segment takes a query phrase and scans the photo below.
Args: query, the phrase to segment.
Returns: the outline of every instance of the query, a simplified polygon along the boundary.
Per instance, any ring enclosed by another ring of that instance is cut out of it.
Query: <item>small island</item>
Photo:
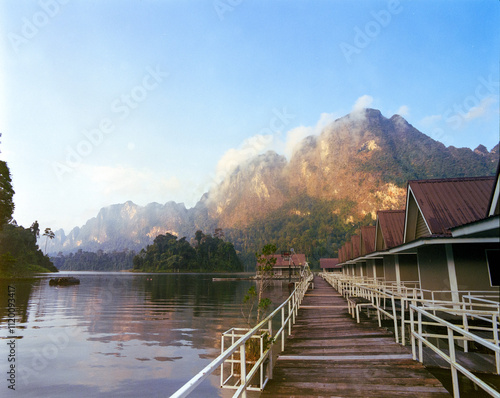
[[[179,239],[175,236],[171,234],[158,235],[154,240],[153,245],[148,245],[146,249],[142,249],[139,254],[134,257],[133,262],[133,271],[138,272],[239,272],[243,271],[243,266],[236,252],[232,243],[225,241],[220,236],[205,235],[200,229],[196,232],[192,243],[188,242],[185,237]]]
[[[72,277],[60,277],[58,278],[53,278],[49,280],[49,285],[52,286],[65,286],[78,285],[80,284],[80,280],[76,278]]]

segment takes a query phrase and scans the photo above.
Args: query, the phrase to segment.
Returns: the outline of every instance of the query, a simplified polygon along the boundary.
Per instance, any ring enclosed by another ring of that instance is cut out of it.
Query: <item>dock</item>
[[[322,278],[314,276],[314,289],[308,291],[304,298],[284,351],[278,356],[272,377],[261,394],[262,397],[382,397],[447,397],[451,396],[441,383],[420,363],[413,360],[410,349],[395,342],[392,331],[379,327],[374,317],[370,318],[363,316],[358,324],[349,314],[346,300]]]

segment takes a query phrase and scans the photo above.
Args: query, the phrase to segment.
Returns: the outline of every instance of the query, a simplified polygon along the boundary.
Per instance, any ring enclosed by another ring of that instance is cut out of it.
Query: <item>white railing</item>
[[[456,345],[468,341],[473,341],[476,345],[480,345],[495,354],[495,359],[496,372],[500,375],[500,349],[498,331],[499,317],[500,315],[498,311],[483,311],[467,309],[453,309],[439,306],[423,308],[410,304],[411,338],[413,359],[423,362],[423,346],[429,347],[434,352],[447,362],[450,366],[451,371],[454,397],[458,398],[460,395],[458,379],[458,371],[493,397],[500,397],[500,393],[482,380],[461,364],[457,359],[457,352]],[[442,312],[457,316],[480,317],[491,320],[492,328],[491,326],[492,339],[485,339],[457,325],[450,323],[431,312]],[[448,344],[448,354],[428,339],[446,339]],[[430,325],[443,327],[446,328],[446,334],[435,331],[431,333],[425,331]],[[415,322],[415,312],[418,316]],[[417,354],[417,342],[418,344],[418,357]]]
[[[346,298],[353,297],[363,297],[372,304],[361,304],[360,308],[375,308],[380,325],[381,316],[391,319],[394,323],[395,339],[398,343],[405,345],[406,329],[409,328],[414,359],[417,359],[415,346],[418,341],[418,358],[423,363],[423,345],[426,345],[450,365],[455,398],[459,397],[458,372],[463,374],[491,395],[500,398],[500,393],[484,382],[456,359],[458,348],[465,356],[469,351],[470,342],[474,342],[476,346],[482,346],[491,352],[495,359],[496,374],[500,375],[500,305],[497,295],[490,291],[433,291],[421,289],[416,282],[387,282],[382,279],[340,274],[324,274],[319,274]],[[432,342],[449,342],[449,355]],[[442,298],[456,298],[460,301],[447,300]],[[414,313],[418,313],[418,321],[414,319]],[[410,316],[405,318],[408,309]],[[355,304],[351,303],[350,312]],[[452,317],[453,323],[449,322]],[[445,327],[446,333],[442,332]]]
[[[291,328],[297,315],[300,304],[313,278],[308,266],[306,265],[302,280],[295,283],[295,289],[289,297],[267,317],[253,328],[244,334],[242,329],[231,329],[223,334],[222,339],[221,354],[170,397],[175,398],[186,397],[202,382],[220,368],[221,374],[221,387],[235,389],[234,397],[246,397],[246,390],[261,390],[272,376],[273,360],[273,346],[279,339],[281,343],[280,350],[284,350],[286,334],[291,335]],[[260,339],[260,357],[251,363],[246,358],[246,347],[251,339]],[[281,326],[274,336],[272,327],[273,319],[281,318]],[[259,371],[259,382],[258,387],[249,385]],[[224,350],[224,339],[229,337],[231,341],[231,346]],[[230,368],[229,377],[225,377],[225,366]],[[253,365],[251,369],[247,374],[247,364]],[[264,367],[267,367],[267,375],[264,375]]]

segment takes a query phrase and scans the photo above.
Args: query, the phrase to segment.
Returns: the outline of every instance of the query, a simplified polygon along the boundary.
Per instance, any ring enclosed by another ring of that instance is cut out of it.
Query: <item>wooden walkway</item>
[[[395,342],[392,332],[379,328],[377,322],[364,316],[359,324],[347,313],[347,301],[320,277],[314,277],[315,288],[307,293],[298,314],[297,321],[286,344],[285,351],[279,356],[273,371],[273,379],[269,381],[261,396],[278,397],[419,397],[447,397],[451,396],[438,380],[431,375],[419,362],[413,361],[410,350]]]

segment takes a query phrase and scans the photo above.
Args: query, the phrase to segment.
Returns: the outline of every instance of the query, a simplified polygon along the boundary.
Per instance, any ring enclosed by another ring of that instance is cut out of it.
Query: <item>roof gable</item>
[[[499,199],[500,193],[500,163],[497,171],[495,187],[494,187],[490,201],[488,215],[489,216],[499,215],[500,213],[500,203]]]
[[[300,254],[294,253],[289,257],[285,258],[280,254],[275,254],[267,257],[276,258],[276,262],[274,266],[276,268],[288,267],[290,265],[294,266],[305,265],[306,261],[306,259],[305,254]],[[289,258],[290,260],[287,259]]]
[[[352,245],[352,257],[353,259],[359,257],[360,255],[360,236],[358,235],[353,235],[351,239]]]
[[[377,219],[375,233],[375,251],[382,251],[401,245],[403,242],[405,219],[405,210],[385,210],[377,212]]]
[[[475,178],[464,178],[410,181],[408,183],[406,219],[405,223],[404,242],[409,242],[423,236],[435,235],[440,236],[450,236],[450,228],[469,223],[484,218],[487,213],[489,202],[495,179],[494,177],[477,177]]]
[[[320,258],[320,268],[326,269],[339,268],[340,268],[339,263],[339,259],[337,258]]]
[[[363,255],[374,252],[375,236],[375,226],[364,226],[362,227],[361,228],[361,237],[360,254]]]
[[[352,255],[352,244],[350,240],[344,244],[345,252],[345,261],[351,260],[353,258]]]

